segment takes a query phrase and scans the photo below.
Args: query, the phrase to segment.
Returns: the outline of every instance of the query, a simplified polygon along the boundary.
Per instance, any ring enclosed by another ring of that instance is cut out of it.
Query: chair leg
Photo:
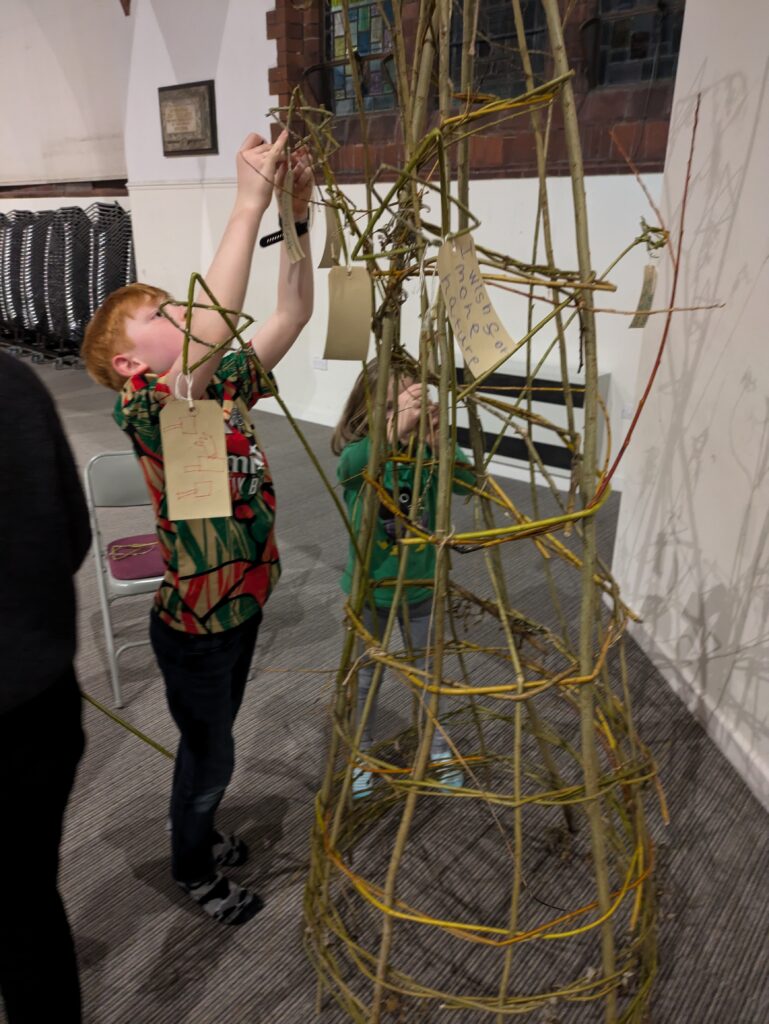
[[[94,545],[94,555],[96,563],[97,586],[103,622],[106,650],[110,673],[115,707],[122,708],[123,704],[119,678],[118,663],[115,648],[109,600],[106,590],[106,584],[104,576],[105,569],[101,561],[97,546],[100,540],[96,538]]]
[[[108,621],[108,626],[105,630],[105,635],[107,643],[107,654],[109,663],[115,708],[123,708],[123,704],[122,693],[120,684],[118,662],[118,652],[115,650],[109,601],[107,602],[105,614]]]

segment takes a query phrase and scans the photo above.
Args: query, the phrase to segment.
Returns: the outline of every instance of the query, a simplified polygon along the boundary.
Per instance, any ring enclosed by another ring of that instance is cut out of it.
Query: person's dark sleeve
[[[2,447],[0,496],[3,504],[3,521],[21,537],[24,531],[41,529],[47,507],[61,542],[65,544],[67,561],[74,576],[90,547],[91,533],[86,501],[71,449],[51,395],[31,368],[3,354],[0,399],[3,403],[3,414],[0,420],[0,443]],[[44,505],[43,494],[48,496]]]
[[[51,396],[32,368],[0,351],[0,573],[0,715],[24,703],[58,682],[71,668],[76,649],[76,595],[73,578],[89,547],[90,531],[86,505],[70,447]]]
[[[49,414],[51,435],[54,439],[55,451],[55,458],[62,504],[67,520],[67,531],[70,543],[70,554],[73,573],[79,569],[90,547],[91,541],[91,531],[88,511],[80,479],[69,444],[57,413],[49,398]]]

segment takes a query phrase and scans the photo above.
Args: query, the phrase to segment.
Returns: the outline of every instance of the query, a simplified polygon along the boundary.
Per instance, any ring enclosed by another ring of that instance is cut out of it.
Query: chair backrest
[[[101,453],[95,456],[88,462],[85,471],[85,490],[88,501],[92,508],[141,506],[150,504],[150,499],[140,465],[133,451]]]

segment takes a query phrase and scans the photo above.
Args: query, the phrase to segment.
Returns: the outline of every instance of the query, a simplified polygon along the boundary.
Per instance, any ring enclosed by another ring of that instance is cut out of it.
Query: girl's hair
[[[353,386],[331,440],[331,448],[334,455],[339,455],[346,445],[367,436],[369,430],[368,413],[377,386],[378,372],[378,359],[372,359],[361,372]]]
[[[376,392],[378,377],[378,360],[374,358],[366,364],[353,386],[331,440],[331,450],[338,456],[347,444],[359,440],[368,435],[369,431],[368,414]],[[400,350],[393,353],[391,359],[391,371],[394,385],[407,379],[419,380],[419,365],[407,352]]]

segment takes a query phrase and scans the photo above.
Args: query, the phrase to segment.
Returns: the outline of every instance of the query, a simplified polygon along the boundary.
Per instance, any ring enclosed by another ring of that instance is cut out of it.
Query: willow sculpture
[[[519,0],[512,0],[525,91],[514,99],[473,95],[473,62],[478,0],[464,0],[461,83],[449,76],[450,2],[422,0],[413,51],[404,41],[399,0],[379,8],[392,37],[391,68],[402,130],[403,165],[374,170],[366,152],[366,208],[358,208],[338,185],[332,169],[333,119],[299,89],[276,115],[296,141],[310,146],[322,176],[323,205],[338,230],[339,260],[368,268],[373,299],[372,326],[380,372],[369,402],[370,446],[352,592],[344,608],[346,631],[338,669],[327,771],[317,800],[305,904],[306,946],[318,974],[319,1014],[333,999],[354,1022],[496,1019],[532,1015],[539,1021],[642,1021],[656,967],[653,850],[645,822],[644,797],[657,771],[632,722],[623,641],[628,611],[596,550],[596,518],[609,493],[607,468],[598,464],[599,395],[594,310],[596,294],[612,286],[591,264],[576,113],[557,0],[544,0],[553,77],[535,81]],[[483,247],[483,232],[468,206],[469,138],[515,116],[530,120],[540,176],[538,239],[531,254],[500,254]],[[440,437],[455,440],[459,410],[468,417],[476,480],[459,529],[451,512],[454,443],[427,450],[428,404],[423,400],[418,440],[397,456],[437,475],[437,520],[433,531],[420,523],[418,484],[405,511],[383,485],[382,466],[393,454],[385,429],[388,382],[410,376],[437,391]],[[440,261],[472,235],[483,289],[519,290],[528,304],[530,326],[523,337],[476,356],[452,310]],[[557,267],[551,235],[546,183],[548,128],[555,105],[562,108],[572,181],[578,267]],[[393,627],[415,545],[435,546],[432,629],[424,669],[417,669]],[[399,561],[392,612],[382,637],[369,634],[361,613],[372,597],[368,570],[374,521],[383,506],[397,520]],[[372,694],[386,673],[412,725],[371,747],[360,748],[364,721],[355,721],[357,671],[366,659],[375,665]],[[492,477],[480,419],[483,410],[498,421],[498,441],[509,432],[523,439],[531,458],[531,508],[524,511]],[[552,350],[560,361],[567,425],[556,425],[533,411],[536,375]],[[554,484],[531,438],[533,429],[556,432],[572,455],[572,489],[564,494]],[[444,731],[465,784],[448,788],[429,766],[434,730]],[[527,361],[527,383],[505,395],[484,386],[492,372],[514,353]],[[406,285],[418,280],[419,351],[400,335]],[[570,384],[566,350],[576,335],[584,355],[584,384]],[[351,800],[352,773],[361,764],[377,778],[366,800]],[[363,142],[368,138],[361,64],[350,60]],[[525,606],[532,584],[552,602],[552,614],[533,613]],[[664,244],[664,232],[646,228],[627,246]],[[354,51],[347,0],[339,1],[347,54]],[[547,340],[544,356],[533,358],[533,339]],[[576,429],[576,393],[585,412],[581,432]],[[439,117],[429,116],[437,85]],[[457,340],[468,366],[457,368]]]

